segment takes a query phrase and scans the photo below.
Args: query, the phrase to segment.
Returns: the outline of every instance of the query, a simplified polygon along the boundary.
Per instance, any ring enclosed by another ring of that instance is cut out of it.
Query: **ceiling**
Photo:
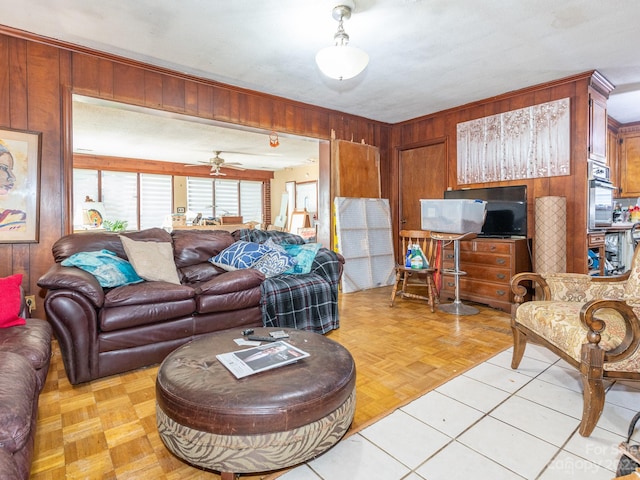
[[[270,147],[270,133],[257,130],[231,128],[228,124],[140,107],[77,95],[73,96],[73,152],[82,154],[156,160],[195,165],[209,162],[217,151],[226,164],[237,164],[240,168],[273,171],[302,166],[318,165],[319,141],[315,139],[277,133],[278,147]]]
[[[337,0],[242,0],[226,1],[182,0],[91,1],[81,0],[0,0],[0,23],[29,32],[229,84],[390,123],[396,123],[508,92],[597,69],[616,87],[609,100],[609,114],[620,123],[640,122],[640,35],[637,0],[606,2],[599,0],[481,0],[357,0],[352,18],[345,21],[345,29],[351,38],[351,44],[368,52],[371,61],[365,71],[353,79],[341,81],[326,79],[314,63],[315,52],[330,44],[338,25],[330,13]]]

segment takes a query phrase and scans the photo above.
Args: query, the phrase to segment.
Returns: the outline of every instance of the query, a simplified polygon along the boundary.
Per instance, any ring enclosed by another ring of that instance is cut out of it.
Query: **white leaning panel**
[[[336,218],[337,251],[345,257],[345,263],[342,278],[342,291],[346,293],[392,285],[395,279],[395,264],[392,235],[390,209],[388,199],[366,198],[336,197],[334,203]]]

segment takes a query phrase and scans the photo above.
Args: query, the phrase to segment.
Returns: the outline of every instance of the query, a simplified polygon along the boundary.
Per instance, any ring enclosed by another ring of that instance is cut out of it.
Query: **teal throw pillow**
[[[317,253],[321,246],[319,243],[309,243],[300,245],[290,244],[280,244],[285,249],[286,253],[292,256],[296,259],[296,265],[283,273],[290,274],[303,274],[310,273],[313,261],[315,258]]]
[[[239,240],[210,259],[211,263],[225,270],[229,271],[247,268],[251,268],[268,250],[268,248],[258,243],[250,242]]]
[[[127,261],[117,256],[114,252],[104,249],[99,251],[80,252],[72,255],[61,262],[61,266],[74,266],[86,271],[94,276],[103,288],[108,288],[137,283],[144,281],[135,271],[132,265]]]

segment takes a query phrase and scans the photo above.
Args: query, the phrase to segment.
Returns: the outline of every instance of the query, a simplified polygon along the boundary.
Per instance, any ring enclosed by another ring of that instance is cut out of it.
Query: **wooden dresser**
[[[477,238],[460,242],[460,269],[467,274],[460,277],[460,298],[488,305],[506,312],[510,312],[513,296],[510,290],[510,279],[514,274],[526,271],[531,271],[532,265],[528,239],[518,239]],[[443,268],[442,283],[439,302],[444,303],[455,297],[455,279],[453,275],[447,274],[446,269],[453,270],[454,266],[454,259],[453,242],[445,245],[443,257]]]

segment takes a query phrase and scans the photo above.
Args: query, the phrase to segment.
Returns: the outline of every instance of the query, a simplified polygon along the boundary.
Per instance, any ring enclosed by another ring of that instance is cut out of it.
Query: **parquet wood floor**
[[[389,307],[391,286],[340,295],[341,328],[329,333],[328,337],[344,345],[354,355],[357,371],[357,407],[350,434],[374,422],[394,410],[512,345],[508,314],[481,306],[478,315],[459,317],[439,312],[431,313],[426,302],[397,298],[393,307]],[[168,452],[157,434],[155,418],[155,379],[158,366],[138,370],[73,387],[67,380],[57,343],[54,341],[54,353],[48,378],[40,400],[35,450],[31,480],[108,479],[132,479],[175,480],[196,479],[217,480],[219,475],[188,466]],[[242,480],[277,478],[277,474],[243,475]]]

